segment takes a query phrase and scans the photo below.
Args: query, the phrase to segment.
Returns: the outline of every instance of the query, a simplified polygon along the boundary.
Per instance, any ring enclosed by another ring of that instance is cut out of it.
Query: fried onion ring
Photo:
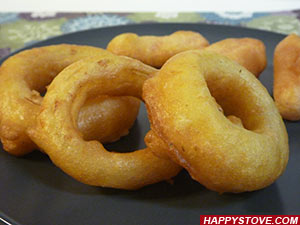
[[[176,54],[187,50],[196,49],[201,49],[209,45],[208,41],[200,34],[196,32],[190,31],[176,31],[170,35],[164,36],[139,36],[133,33],[124,33],[117,36],[110,41],[107,47],[107,49],[115,54],[120,55],[128,56],[132,58],[138,59],[146,64],[159,68],[171,57]]]
[[[276,47],[274,53],[274,79],[273,86],[274,98],[277,106],[283,118],[289,120],[295,121],[300,119],[300,56],[300,37],[295,34],[291,34],[281,41]]]
[[[215,43],[205,48],[207,50],[213,51],[221,54],[235,61],[247,69],[257,77],[258,77],[265,68],[267,64],[267,60],[265,46],[263,42],[257,39],[249,38],[228,38]]]
[[[144,85],[143,96],[147,107],[152,130],[168,145],[167,151],[170,157],[187,170],[193,178],[208,188],[220,192],[238,192],[251,191],[263,188],[274,182],[283,172],[287,164],[289,152],[287,131],[281,117],[271,97],[261,83],[246,69],[226,57],[210,51],[186,51],[171,58],[162,68],[156,76],[147,80]],[[219,109],[219,105],[223,108],[224,114]],[[238,122],[235,117],[240,118],[242,123]]]
[[[62,71],[53,81],[50,85],[42,103],[41,111],[36,120],[36,126],[28,130],[29,135],[36,144],[47,153],[55,165],[74,178],[86,184],[98,186],[125,189],[136,189],[146,185],[169,179],[177,174],[181,168],[176,164],[169,160],[161,159],[155,156],[148,148],[128,153],[108,152],[99,141],[85,141],[77,127],[77,122],[78,113],[85,100],[91,96],[105,95],[120,96],[133,96],[141,99],[143,82],[147,79],[154,69],[134,59],[104,54],[101,58],[99,56],[81,60],[71,65]]]
[[[5,150],[14,155],[20,156],[30,152],[36,147],[25,132],[28,127],[33,125],[37,114],[40,109],[40,105],[43,99],[39,92],[44,92],[46,87],[59,72],[67,66],[76,61],[85,57],[105,54],[110,55],[106,50],[94,47],[62,44],[44,47],[23,51],[11,57],[4,62],[0,69],[0,136]],[[113,100],[108,98],[99,98],[89,103],[89,107],[86,106],[82,109],[87,111],[80,114],[79,119],[80,128],[86,137],[96,138],[97,134],[102,134],[96,139],[106,142],[115,140],[128,133],[128,129],[131,127],[135,120],[139,109],[139,100],[129,97],[122,97],[122,100],[117,98]],[[98,124],[102,124],[102,126],[94,127]],[[111,112],[119,108],[115,113]],[[121,111],[123,115],[118,115]],[[112,115],[116,117],[112,120]]]

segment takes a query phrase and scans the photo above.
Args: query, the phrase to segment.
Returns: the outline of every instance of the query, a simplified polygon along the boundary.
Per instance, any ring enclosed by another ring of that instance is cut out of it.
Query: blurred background
[[[293,32],[299,34],[300,32],[300,0],[258,0],[246,1],[228,0],[224,1],[220,0],[201,1],[189,0],[180,1],[168,0],[161,1],[157,0],[110,0],[104,1],[86,0],[82,1],[60,0],[43,1],[39,0],[1,0],[0,19],[0,58],[5,56],[18,49],[39,41],[52,37],[68,33],[77,31],[110,26],[130,24],[145,23],[179,22],[196,23],[222,24],[254,28],[288,34]]]
[[[288,10],[298,8],[300,4],[299,0],[254,0],[250,1],[242,0],[212,0],[208,1],[198,0],[186,0],[182,1],[166,0],[163,1],[155,0],[98,0],[70,1],[72,0],[53,0],[49,1],[41,0],[1,0],[2,4],[1,11],[77,11],[96,11],[100,12],[107,11],[125,11],[127,12],[140,11],[205,11],[265,11]]]

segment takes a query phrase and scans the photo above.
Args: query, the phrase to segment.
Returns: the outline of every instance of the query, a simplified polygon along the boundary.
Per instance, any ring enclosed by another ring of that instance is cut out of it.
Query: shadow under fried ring
[[[134,201],[140,201],[155,204],[163,205],[174,208],[184,208],[209,213],[224,212],[224,207],[230,205],[228,209],[228,213],[232,213],[233,208],[237,212],[242,211],[246,211],[250,213],[263,213],[257,210],[257,204],[262,205],[266,212],[271,213],[282,213],[283,211],[279,193],[276,183],[265,189],[255,192],[239,194],[220,194],[208,190],[203,186],[190,178],[189,174],[185,171],[180,172],[171,182],[162,182],[148,186],[136,191],[129,191],[89,186],[78,182],[64,173],[52,163],[47,155],[40,152],[36,151],[21,158],[16,158],[2,151],[1,154],[8,160],[11,167],[7,169],[12,171],[12,175],[17,172],[24,178],[15,182],[13,176],[9,182],[18,183],[17,186],[32,187],[42,185],[55,194],[63,192],[79,196],[93,196],[94,200],[108,197],[117,201],[120,199]],[[148,120],[145,118],[147,113],[144,104],[141,104],[140,112],[137,120],[127,136],[123,137],[117,142],[105,145],[108,149],[123,152],[128,152],[133,149],[141,148],[145,146],[143,138],[150,128]],[[182,205],[182,202],[190,202],[187,204]],[[28,193],[33,190],[27,189]],[[244,202],[247,201],[246,207]]]

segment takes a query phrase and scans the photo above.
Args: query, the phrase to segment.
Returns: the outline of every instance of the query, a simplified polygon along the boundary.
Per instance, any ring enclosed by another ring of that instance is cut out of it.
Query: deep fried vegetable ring
[[[122,55],[137,59],[149,65],[159,68],[171,57],[176,54],[183,51],[194,49],[201,49],[209,45],[208,41],[200,34],[196,32],[190,31],[176,31],[170,35],[164,36],[139,36],[133,33],[124,33],[117,36],[110,41],[106,49],[118,55]]]
[[[171,158],[188,170],[193,178],[210,189],[220,192],[240,192],[256,190],[272,184],[284,170],[288,160],[288,138],[285,126],[271,97],[259,81],[246,69],[228,58],[209,51],[186,51],[171,58],[162,68],[156,76],[147,80],[144,85],[143,96],[147,107],[152,130],[169,146],[168,151]],[[236,121],[236,117],[241,119],[243,126]],[[219,105],[223,108],[224,114],[219,109]]]
[[[274,75],[273,92],[275,101],[280,113],[284,119],[291,120],[300,120],[300,56],[300,37],[295,34],[291,34],[284,39],[279,43],[275,49],[274,56]]]
[[[158,158],[148,149],[139,150],[134,152],[126,153],[108,152],[99,141],[85,141],[82,137],[80,132],[77,128],[77,122],[78,113],[86,98],[99,95],[132,96],[141,98],[143,82],[147,79],[149,74],[153,72],[152,68],[134,59],[104,54],[102,57],[95,57],[79,61],[71,65],[62,71],[53,81],[49,87],[42,103],[42,108],[36,120],[36,126],[28,131],[30,136],[35,143],[48,154],[53,162],[64,171],[74,178],[84,183],[91,185],[124,189],[135,189],[164,180],[169,179],[174,176],[179,172],[181,167],[171,161]]]
[[[87,46],[68,45],[64,44],[44,47],[27,50],[17,54],[11,57],[3,63],[0,69],[0,136],[5,150],[10,153],[19,156],[31,152],[36,147],[26,134],[26,129],[33,124],[43,98],[41,97],[39,92],[44,92],[45,88],[62,69],[74,62],[85,57],[96,55],[111,54],[105,50],[98,48]],[[139,109],[139,100],[129,97],[122,97],[123,99],[117,99],[111,100],[107,98],[102,98],[89,103],[89,109],[83,108],[87,112],[83,112],[79,118],[80,127],[88,139],[91,134],[94,138],[96,137],[95,130],[103,136],[97,137],[104,142],[117,140],[121,136],[127,134],[129,129],[135,120]],[[118,117],[111,121],[111,115],[105,112],[111,112],[119,108],[114,115]],[[116,115],[117,112],[122,112],[123,115]],[[102,126],[94,127],[101,122]],[[96,108],[99,112],[94,112]],[[109,127],[115,129],[106,129]]]
[[[205,48],[205,50],[208,50],[216,52],[226,56],[231,59],[235,61],[247,69],[257,77],[258,77],[265,68],[267,64],[267,60],[265,46],[263,42],[257,39],[249,38],[228,38],[215,43]]]

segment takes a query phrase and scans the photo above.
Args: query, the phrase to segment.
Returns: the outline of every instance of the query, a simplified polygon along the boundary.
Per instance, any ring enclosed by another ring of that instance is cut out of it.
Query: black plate
[[[79,183],[62,172],[50,162],[47,156],[37,152],[32,153],[22,158],[13,157],[4,151],[0,151],[0,204],[1,216],[7,220],[14,220],[21,224],[41,225],[52,224],[113,224],[132,225],[187,224],[199,224],[199,215],[204,214],[292,214],[300,213],[300,123],[296,122],[286,122],[289,135],[290,147],[290,161],[284,174],[272,185],[262,190],[250,193],[238,194],[219,194],[208,190],[190,178],[186,172],[180,173],[174,180],[174,186],[164,182],[146,187],[137,191],[126,191],[102,188],[92,187]],[[165,35],[180,29],[200,31],[211,43],[229,37],[253,37],[264,41],[267,49],[268,67],[259,78],[271,93],[273,80],[272,61],[274,46],[285,37],[279,34],[257,30],[226,26],[197,24],[141,24],[106,28],[91,30],[65,35],[41,42],[32,46],[39,46],[62,43],[84,44],[105,47],[110,40],[117,34],[125,32],[133,32],[143,35],[149,34],[156,35]],[[143,138],[149,127],[145,109],[142,105],[138,119],[129,135],[118,142],[107,147],[117,149],[136,149],[144,147]]]

